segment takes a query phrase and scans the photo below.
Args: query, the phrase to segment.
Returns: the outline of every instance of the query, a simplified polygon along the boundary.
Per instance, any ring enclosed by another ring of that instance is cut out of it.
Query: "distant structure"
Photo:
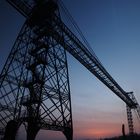
[[[16,133],[21,124],[24,124],[27,132],[27,140],[34,140],[39,130],[42,129],[60,131],[65,135],[67,140],[73,140],[73,128],[72,119],[71,102],[69,80],[68,68],[66,51],[70,53],[74,57],[104,84],[126,103],[127,107],[128,122],[130,134],[133,134],[133,122],[131,110],[135,109],[140,120],[140,108],[132,92],[128,93],[124,91],[106,70],[100,62],[95,54],[76,36],[62,20],[59,8],[61,1],[57,0],[6,0],[27,19],[26,20],[20,32],[10,53],[1,73],[0,78],[0,134],[4,134],[4,140],[15,140]]]
[[[126,140],[125,127],[124,123],[122,126],[122,130],[123,140]]]

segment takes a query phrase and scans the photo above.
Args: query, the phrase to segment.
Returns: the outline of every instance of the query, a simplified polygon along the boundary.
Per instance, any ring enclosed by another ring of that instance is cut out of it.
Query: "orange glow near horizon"
[[[75,128],[74,131],[75,129],[74,135],[77,134],[75,135],[87,138],[101,138],[110,137],[117,136],[121,135],[121,124],[116,123],[112,122],[113,123],[108,122],[104,123],[105,122],[91,122],[87,124],[81,124],[80,127]]]
[[[125,130],[126,134],[130,133],[128,131],[128,127],[127,120],[121,120],[121,118],[122,117],[118,116],[118,120],[114,117],[110,118],[110,122],[108,118],[106,122],[106,119],[105,119],[101,121],[98,117],[97,119],[98,121],[89,120],[83,121],[85,120],[76,120],[78,121],[73,123],[75,123],[74,128],[74,135],[86,138],[104,138],[108,137],[121,136],[122,134],[122,125],[124,122],[125,126]],[[139,132],[140,128],[138,123],[134,122],[135,130],[138,130],[135,132]]]
[[[109,129],[90,129],[85,132],[85,133],[88,137],[93,138],[93,137],[96,138],[100,138],[107,137],[114,136],[116,133],[115,129],[111,129],[113,128]]]

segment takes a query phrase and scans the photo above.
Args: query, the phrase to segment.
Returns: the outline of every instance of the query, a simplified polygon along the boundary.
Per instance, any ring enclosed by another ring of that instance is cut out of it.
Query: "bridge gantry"
[[[5,134],[4,139],[7,140],[15,139],[16,131],[23,122],[27,129],[27,140],[34,140],[38,131],[41,129],[60,131],[66,136],[67,140],[73,140],[73,128],[72,119],[71,102],[67,58],[66,51],[70,53],[74,57],[114,93],[126,103],[129,127],[130,133],[133,134],[133,124],[131,112],[132,108],[136,110],[139,118],[140,118],[140,110],[139,105],[132,93],[131,94],[124,91],[121,87],[111,76],[100,62],[95,54],[84,44],[80,40],[69,28],[62,20],[59,12],[60,1],[52,0],[31,0],[27,1],[21,0],[7,0],[10,4],[20,12],[26,19],[6,62],[0,76],[0,124],[1,132],[4,132],[5,127]],[[12,136],[8,137],[10,133]]]

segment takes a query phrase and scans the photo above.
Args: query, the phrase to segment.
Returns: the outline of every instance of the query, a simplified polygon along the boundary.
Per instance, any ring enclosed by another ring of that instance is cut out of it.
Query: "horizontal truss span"
[[[50,30],[46,32],[46,35],[50,35],[59,43],[73,56],[83,65],[93,74],[102,82],[112,91],[118,96],[131,108],[137,108],[137,104],[134,100],[129,97],[127,92],[125,92],[111,76],[102,65],[98,60],[96,56],[90,52],[87,48],[70,30],[61,20],[61,19],[56,16],[54,16],[53,22],[49,23],[49,20],[46,19],[46,24],[44,25],[50,24],[49,29],[46,27],[40,27],[37,26],[38,30],[41,29],[41,30],[47,28],[46,30]],[[20,2],[17,0],[7,0],[10,4],[16,8],[21,14],[27,18],[31,15],[34,4],[32,5],[28,4],[33,0],[31,0],[27,3],[26,3],[22,0],[20,0]],[[41,32],[39,30],[38,32],[41,36]],[[43,31],[43,36],[45,34]],[[63,35],[62,33],[63,31]]]
[[[22,0],[7,0],[7,2],[11,4],[16,10],[17,8],[17,12],[18,10],[22,15],[26,17],[30,15],[31,14],[32,6],[34,5],[29,5],[29,3],[25,2]],[[32,1],[30,0],[27,2]]]
[[[83,65],[93,74],[102,82],[118,96],[131,108],[136,108],[136,106],[137,104],[129,97],[127,92],[125,92],[111,76],[97,59],[83,44],[70,30],[56,15],[54,18],[54,25],[58,26],[58,30],[56,30],[57,28],[57,26],[54,30],[52,26],[52,37],[53,37],[73,56]],[[62,36],[61,32],[65,33]]]

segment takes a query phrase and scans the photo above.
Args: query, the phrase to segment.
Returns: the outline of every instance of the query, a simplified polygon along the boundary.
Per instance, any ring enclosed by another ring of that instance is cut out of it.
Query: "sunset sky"
[[[140,0],[63,0],[65,5],[77,23],[96,54],[104,66],[111,75],[118,83],[124,90],[128,92],[133,91],[139,103],[140,103]],[[126,112],[125,103],[120,99],[111,91],[83,66],[75,59],[69,54],[68,55],[69,71],[71,92],[74,134],[74,140],[89,139],[108,137],[121,135],[121,130],[122,124],[125,124],[127,134],[128,133],[127,118]],[[0,70],[1,70],[5,62],[9,52],[19,32],[19,31],[25,20],[17,11],[4,0],[0,0]],[[45,139],[54,140],[65,140],[65,137],[59,132],[53,132],[44,130],[40,130],[37,136],[36,140],[47,140]],[[134,113],[135,127],[135,132],[140,132],[140,122],[139,125]],[[19,139],[24,139],[25,135],[22,131],[23,137]],[[23,130],[22,128],[18,131],[20,132]]]

